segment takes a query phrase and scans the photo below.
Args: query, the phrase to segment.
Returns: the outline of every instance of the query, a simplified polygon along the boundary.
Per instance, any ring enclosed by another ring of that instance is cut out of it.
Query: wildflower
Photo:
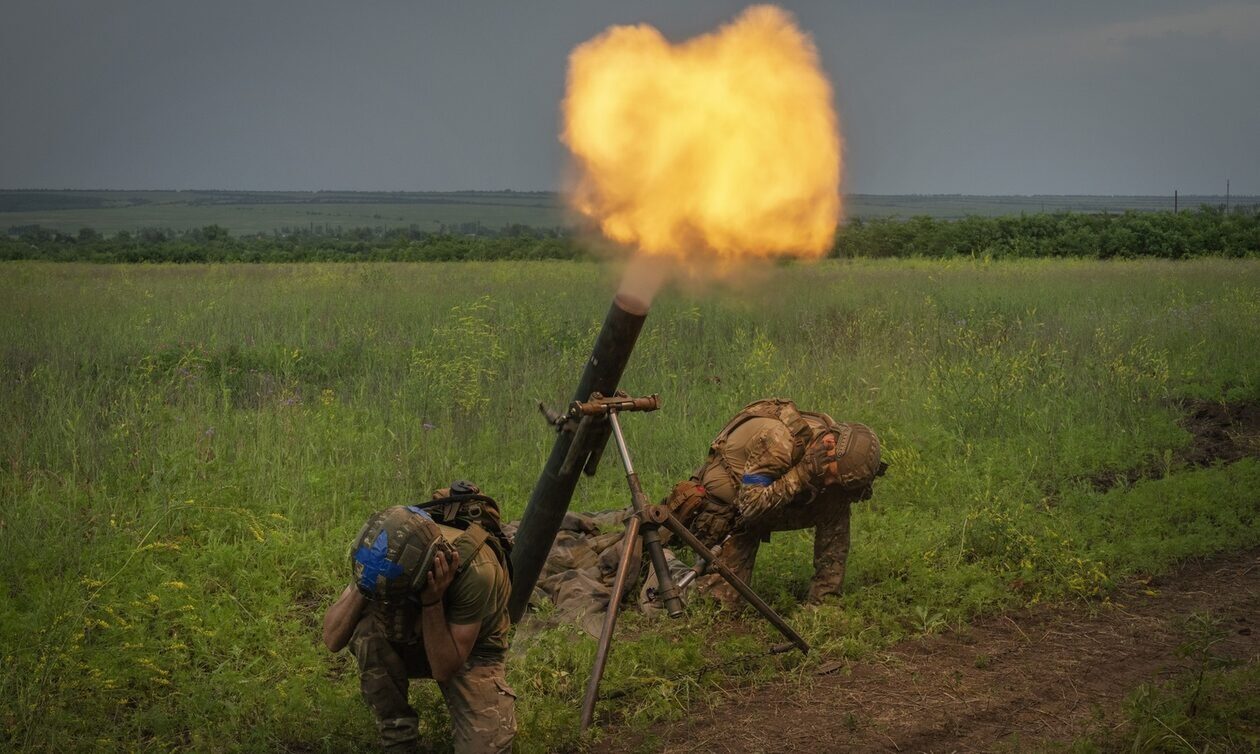
[[[187,588],[185,583],[181,581],[175,580],[164,582],[163,586],[174,589],[181,590]]]

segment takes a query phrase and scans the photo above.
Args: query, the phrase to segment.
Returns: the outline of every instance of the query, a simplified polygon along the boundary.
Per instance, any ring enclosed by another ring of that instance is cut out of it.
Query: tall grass
[[[117,266],[9,264],[0,285],[0,634],[0,717],[7,744],[38,749],[360,749],[375,739],[351,661],[316,646],[319,616],[348,576],[347,544],[369,511],[411,500],[456,477],[474,478],[518,517],[552,440],[532,400],[567,401],[609,301],[614,273],[590,263],[542,262],[447,265]],[[650,495],[659,496],[699,463],[712,433],[744,402],[771,393],[876,428],[892,466],[872,502],[857,507],[846,594],[840,604],[798,609],[811,571],[808,533],[777,533],[759,560],[755,586],[784,611],[825,656],[857,656],[908,634],[984,612],[1041,600],[1100,599],[1126,573],[1164,569],[1176,559],[1260,544],[1256,502],[1260,465],[1249,460],[1098,492],[1082,478],[1171,458],[1190,438],[1177,424],[1177,398],[1260,398],[1260,263],[1199,259],[1191,262],[842,262],[775,268],[738,291],[667,290],[653,308],[623,383],[629,391],[661,393],[665,409],[626,421],[628,439]],[[800,666],[797,658],[741,660],[773,636],[756,619],[736,623],[699,605],[678,625],[631,616],[622,628],[603,689],[621,695],[600,714],[639,725],[675,715],[720,678],[751,678]],[[576,708],[594,643],[561,627],[518,634],[509,676],[519,692],[523,751],[576,743]],[[572,508],[591,511],[626,505],[624,482],[611,458],[597,477],[582,482]],[[425,724],[440,740],[444,710],[433,689],[416,691]]]

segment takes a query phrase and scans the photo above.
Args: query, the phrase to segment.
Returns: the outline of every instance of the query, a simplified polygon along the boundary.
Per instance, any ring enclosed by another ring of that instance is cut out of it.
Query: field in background
[[[431,232],[475,230],[477,224],[495,230],[514,224],[549,229],[572,224],[558,195],[549,192],[293,192],[166,191],[30,191],[0,190],[0,231],[13,227],[36,225],[70,234],[86,226],[106,234],[150,228],[185,230],[218,224],[236,235],[294,229],[411,228]],[[1172,196],[977,196],[943,195],[901,196],[852,195],[845,198],[846,217],[930,216],[945,219],[975,215],[990,216],[1063,211],[1092,212],[1119,212],[1125,210],[1173,210]],[[1181,209],[1223,205],[1224,196],[1181,196]],[[1232,205],[1259,204],[1260,197],[1233,197]]]
[[[87,226],[106,234],[150,228],[185,230],[217,224],[238,235],[301,229],[349,230],[359,227],[386,228],[411,228],[431,232],[473,231],[478,224],[493,230],[515,224],[548,229],[569,224],[554,194],[547,192],[320,192],[94,191],[40,192],[0,191],[0,230],[15,226],[38,225],[68,233]]]
[[[567,401],[610,299],[615,273],[593,263],[147,266],[11,263],[0,283],[0,583],[0,718],[5,744],[37,750],[191,748],[338,750],[368,747],[376,736],[349,657],[328,655],[317,643],[321,612],[348,578],[347,545],[369,511],[411,500],[456,477],[474,478],[518,517],[552,440],[532,400]],[[1183,465],[1190,436],[1178,423],[1182,399],[1242,402],[1260,400],[1260,262],[1216,261],[833,262],[768,269],[734,296],[666,290],[651,313],[623,384],[632,391],[661,393],[664,410],[626,420],[626,433],[650,496],[657,497],[697,465],[712,434],[743,402],[777,394],[877,429],[892,467],[871,502],[855,509],[853,553],[842,604],[797,608],[811,572],[808,533],[777,534],[759,560],[755,584],[820,650],[813,659],[744,657],[776,639],[756,618],[737,623],[699,605],[679,625],[628,615],[608,669],[599,720],[642,724],[678,715],[721,681],[750,680],[873,649],[987,612],[1039,601],[1099,599],[1128,574],[1160,572],[1177,559],[1260,544],[1260,465],[1253,459],[1203,469]],[[509,677],[520,695],[521,749],[533,752],[571,743],[594,642],[562,626],[518,632]],[[610,462],[578,488],[575,511],[624,506],[624,479]],[[444,713],[433,689],[418,692],[424,725],[440,731]]]

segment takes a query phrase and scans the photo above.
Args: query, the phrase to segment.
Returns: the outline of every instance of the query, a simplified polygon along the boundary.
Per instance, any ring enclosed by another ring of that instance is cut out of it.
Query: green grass
[[[371,192],[7,192],[0,191],[0,231],[14,226],[35,225],[70,233],[87,226],[106,234],[150,228],[186,230],[218,224],[236,234],[270,233],[284,228],[297,229],[408,228],[414,225],[424,231],[438,232],[445,226],[452,230],[465,223],[477,223],[494,230],[513,224],[549,228],[570,224],[565,212],[552,193],[489,192],[407,193]]]
[[[1190,668],[1172,679],[1143,683],[1125,699],[1119,724],[1115,725],[1100,721],[1090,734],[1074,742],[1070,749],[1081,754],[1108,752],[1255,752],[1260,745],[1260,663],[1253,657],[1246,661],[1233,659],[1216,651],[1216,645],[1227,638],[1231,629],[1223,625],[1220,618],[1209,613],[1195,613],[1184,619],[1182,629],[1184,640],[1178,648],[1178,655],[1189,661]]]
[[[317,643],[321,612],[348,577],[348,542],[369,511],[412,499],[453,478],[474,478],[518,517],[552,440],[532,400],[567,401],[611,297],[615,273],[593,263],[148,266],[9,263],[0,283],[0,585],[0,743],[37,750],[360,749],[375,739],[350,658],[328,655]],[[656,498],[697,465],[712,434],[743,402],[773,393],[877,429],[892,465],[871,503],[858,506],[844,602],[798,609],[811,572],[808,533],[777,534],[760,556],[755,585],[827,657],[857,657],[920,630],[928,619],[954,625],[976,614],[1041,600],[1099,600],[1125,574],[1163,570],[1179,558],[1260,545],[1260,464],[1247,460],[1096,493],[1081,477],[1170,457],[1191,438],[1177,425],[1176,397],[1260,399],[1260,262],[1196,261],[836,262],[769,269],[739,292],[667,290],[652,311],[623,383],[631,391],[661,393],[665,409],[626,421],[626,432],[649,495]],[[678,625],[627,615],[602,688],[620,696],[598,715],[640,726],[677,716],[730,672],[749,680],[808,669],[796,655],[740,660],[776,637],[756,618],[737,625],[699,605]],[[521,751],[576,744],[577,709],[594,642],[561,627],[517,639],[508,676],[520,692]],[[624,506],[624,479],[610,463],[578,487],[575,511]],[[444,710],[432,687],[415,692],[425,723],[440,738]]]

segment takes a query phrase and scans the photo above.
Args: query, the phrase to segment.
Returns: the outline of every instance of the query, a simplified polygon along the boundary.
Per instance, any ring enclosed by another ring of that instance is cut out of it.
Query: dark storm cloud
[[[728,2],[362,3],[261,2],[235,3],[24,1],[7,6],[0,32],[0,187],[461,189],[548,189],[556,186],[565,154],[556,139],[566,57],[572,47],[614,23],[650,22],[677,41],[708,30],[736,15],[745,4]],[[814,37],[832,78],[847,143],[847,190],[870,193],[1148,193],[1221,192],[1229,176],[1235,192],[1260,192],[1260,103],[1253,90],[1260,63],[1260,3],[1129,0],[1122,2],[784,3]]]

